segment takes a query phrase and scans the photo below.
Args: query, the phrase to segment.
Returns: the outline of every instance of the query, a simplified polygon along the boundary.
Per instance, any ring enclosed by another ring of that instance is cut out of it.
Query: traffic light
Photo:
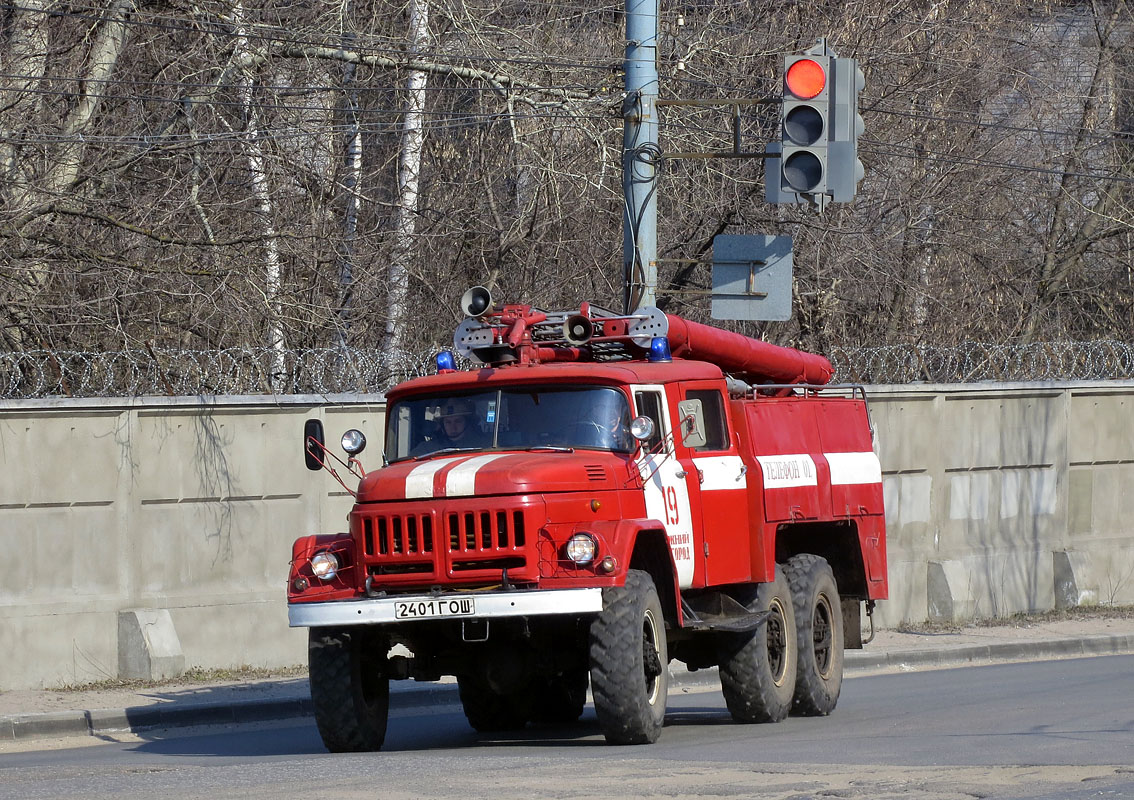
[[[781,132],[780,179],[781,191],[807,195],[825,195],[827,182],[830,97],[829,75],[831,58],[827,55],[808,54],[785,57],[783,100],[781,107]]]
[[[851,202],[864,169],[857,157],[857,141],[864,128],[858,109],[858,96],[864,85],[864,78],[854,59],[839,58],[821,37],[815,46],[801,54],[785,56],[783,97],[780,109],[780,141],[769,144],[765,178],[767,202],[778,204],[810,204],[822,211],[827,202]]]

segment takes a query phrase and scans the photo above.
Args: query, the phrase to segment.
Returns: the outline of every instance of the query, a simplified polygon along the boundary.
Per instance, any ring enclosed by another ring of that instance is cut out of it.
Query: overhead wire
[[[0,79],[89,84],[107,86],[152,87],[162,88],[207,89],[215,90],[227,86],[213,82],[158,81],[117,78],[95,79],[73,75],[45,75],[41,76],[0,72]],[[342,84],[308,84],[290,87],[284,86],[273,87],[269,84],[259,88],[278,93],[296,95],[334,91],[343,91],[346,87]],[[478,91],[490,93],[499,93],[500,89],[491,85],[473,84],[468,86],[430,85],[423,89],[437,93]],[[541,91],[552,92],[564,90],[583,90],[594,87],[588,83],[550,85],[527,85],[510,91]],[[350,91],[373,92],[397,92],[406,90],[404,86],[391,85],[358,84],[349,86]],[[31,92],[72,95],[76,93],[56,90],[43,90],[7,88],[8,92],[15,94]],[[164,98],[156,96],[148,99],[166,100],[175,99],[180,102],[181,98]],[[120,95],[125,98],[134,98],[134,95]]]
[[[1043,136],[1083,136],[1105,142],[1118,138],[1134,138],[1134,132],[1113,129],[1033,127],[986,121],[961,114],[972,114],[958,109],[943,109],[944,113],[932,114],[885,107],[881,103],[864,110],[869,114],[876,113],[947,124]],[[343,106],[308,103],[292,104],[263,100],[244,101],[209,98],[193,98],[194,105],[222,107],[253,107],[259,109],[308,112],[339,112]],[[152,86],[219,89],[215,84],[183,84],[172,81],[137,81],[121,79],[90,81],[78,76],[50,76],[51,81],[86,83],[98,83],[109,86]],[[183,104],[187,98],[90,92],[84,92],[88,96],[113,101]],[[343,86],[305,86],[285,88],[283,96],[295,96],[343,90]],[[499,93],[496,88],[488,86],[433,86],[427,91],[461,93],[468,92]],[[73,97],[76,93],[57,89],[26,88],[8,90],[13,93],[48,96]],[[360,107],[357,113],[371,115],[400,115],[405,112],[401,107]],[[525,91],[583,90],[590,88],[583,84],[564,84],[553,86],[525,87]],[[400,86],[351,86],[352,91],[398,93],[406,90]],[[262,85],[261,90],[265,96],[280,95],[279,88]],[[33,76],[0,73],[1,79],[24,80]],[[472,117],[496,117],[501,112],[464,113]],[[459,112],[423,112],[429,115],[448,116]],[[581,118],[598,119],[602,117],[571,113]],[[588,100],[605,100],[610,98],[597,94]]]
[[[84,96],[105,100],[141,103],[161,103],[181,106],[192,98],[192,104],[213,107],[233,107],[288,111],[327,112],[336,112],[344,109],[342,105],[290,104],[254,99],[250,101],[209,98],[165,97],[157,95],[145,95],[115,94],[96,92],[83,92]],[[63,90],[29,88],[20,90],[10,90],[15,94],[29,94],[43,96],[74,97],[77,93]],[[356,112],[360,114],[403,114],[404,108],[376,108],[362,106]],[[453,91],[476,91],[497,92],[492,87],[453,87]],[[396,92],[406,91],[405,87],[387,87],[381,91]],[[265,94],[275,94],[273,87],[258,87]],[[586,100],[571,98],[575,102],[588,102],[593,99],[602,99],[597,95]],[[571,87],[546,87],[546,91],[555,91]],[[451,112],[421,112],[427,114]],[[335,91],[342,91],[344,87],[337,87]],[[82,81],[76,78],[71,80]]]
[[[1127,176],[1117,173],[1085,172],[1059,168],[1025,164],[1017,162],[965,157],[925,150],[909,145],[866,139],[862,142],[869,148],[876,148],[880,152],[888,154],[898,151],[897,155],[917,159],[922,158],[933,161],[958,165],[989,167],[1005,170],[1036,173],[1110,181],[1134,185],[1134,176]]]

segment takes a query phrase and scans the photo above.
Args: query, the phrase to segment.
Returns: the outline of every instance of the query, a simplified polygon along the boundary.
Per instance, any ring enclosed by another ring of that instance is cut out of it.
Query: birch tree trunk
[[[15,190],[24,185],[28,177],[21,168],[19,141],[27,126],[27,122],[37,114],[41,105],[41,95],[33,92],[46,73],[47,66],[49,10],[55,5],[54,0],[28,0],[22,7],[13,11],[7,43],[0,55],[0,64],[7,75],[0,90],[0,189],[0,199],[8,201]]]
[[[76,102],[64,118],[60,131],[58,147],[48,153],[47,164],[38,172],[33,165],[25,164],[18,145],[8,140],[0,153],[0,164],[6,176],[15,178],[3,205],[12,231],[18,231],[29,222],[50,212],[54,203],[65,197],[79,179],[86,148],[82,137],[92,126],[101,104],[106,84],[111,78],[128,41],[128,23],[135,9],[134,0],[112,0],[93,35]],[[18,8],[5,60],[6,70],[20,76],[2,93],[4,120],[15,120],[28,111],[23,105],[39,108],[40,99],[29,99],[25,93],[36,88],[47,72],[49,13],[56,3],[36,0]],[[23,349],[35,328],[34,300],[52,277],[41,261],[34,260],[22,275],[16,276],[4,299],[11,325],[4,332],[4,340],[11,349]]]
[[[424,140],[424,114],[428,73],[414,68],[410,72],[407,87],[407,102],[402,131],[402,140],[398,166],[398,195],[396,203],[393,249],[388,273],[389,289],[386,323],[382,351],[387,365],[404,350],[410,268],[415,250],[416,219],[418,211],[419,186]],[[429,11],[428,0],[410,0],[410,53],[414,55],[427,50],[429,39]]]
[[[349,61],[343,64],[342,80],[348,129],[348,139],[344,160],[345,173],[343,183],[346,194],[344,207],[342,236],[337,253],[339,294],[336,315],[338,320],[337,343],[340,348],[347,348],[351,322],[350,318],[354,289],[354,263],[363,157],[361,128],[358,111],[359,105],[359,94],[356,82],[357,63]],[[350,23],[351,0],[344,0],[342,15],[344,52],[352,47],[355,37],[353,33],[344,33]]]
[[[266,170],[266,159],[260,137],[258,113],[253,101],[253,79],[249,70],[243,70],[238,82],[238,93],[246,120],[244,141],[253,197],[260,214],[263,238],[265,279],[264,292],[267,309],[267,345],[272,352],[269,380],[270,389],[274,392],[286,391],[284,384],[286,375],[284,353],[284,339],[280,298],[281,278],[281,263],[277,233],[274,227],[274,212]],[[234,57],[238,63],[246,60],[250,50],[249,38],[243,3],[238,1],[233,8],[233,18],[237,32]]]

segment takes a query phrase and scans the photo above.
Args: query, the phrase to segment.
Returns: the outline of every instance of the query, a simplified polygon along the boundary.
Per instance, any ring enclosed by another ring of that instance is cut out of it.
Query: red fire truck
[[[610,743],[652,743],[662,731],[671,659],[693,670],[717,666],[728,710],[740,722],[775,722],[790,714],[825,715],[834,709],[840,692],[844,647],[863,646],[861,613],[888,594],[882,485],[864,391],[858,386],[827,386],[834,370],[825,358],[769,344],[646,308],[624,316],[586,304],[572,312],[546,312],[524,305],[494,306],[479,286],[463,297],[468,318],[456,329],[455,348],[473,367],[459,370],[451,352],[439,354],[437,374],[410,380],[388,391],[383,467],[366,473],[357,458],[366,441],[358,430],[343,435],[346,462],[330,453],[319,420],[307,421],[304,456],[313,470],[344,465],[359,479],[347,533],[305,536],[294,543],[288,587],[290,625],[309,628],[310,685],[317,727],[330,751],[376,750],[385,740],[390,680],[455,677],[466,717],[477,731],[516,730],[531,722],[571,723],[582,715],[589,684],[600,729]]]

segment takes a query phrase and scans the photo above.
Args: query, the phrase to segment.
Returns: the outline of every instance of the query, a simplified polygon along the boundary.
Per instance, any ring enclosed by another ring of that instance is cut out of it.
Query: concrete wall
[[[383,398],[351,395],[333,397],[0,401],[0,551],[9,559],[0,586],[0,690],[85,682],[118,676],[120,663],[119,630],[134,630],[131,640],[162,638],[161,652],[181,651],[187,666],[289,665],[305,661],[305,633],[287,629],[284,590],[291,542],[302,533],[343,530],[351,498],[326,475],[307,472],[302,459],[302,422],[309,416],[321,416],[333,442],[346,427],[361,427],[372,440],[368,463],[378,462]],[[891,600],[879,606],[878,620],[884,625],[935,618],[964,618],[1052,608],[1062,595],[1079,601],[1134,602],[1134,381],[1126,383],[875,387],[870,394],[884,473],[889,531]]]
[[[870,395],[885,483],[891,599],[879,607],[878,620],[885,626],[907,621],[993,617],[1092,602],[1134,604],[1134,382],[872,387]],[[1076,599],[1072,604],[1057,596],[1057,586]]]
[[[309,415],[323,416],[330,437],[350,427],[381,431],[382,397],[352,398],[343,405],[338,398],[148,398],[124,401],[7,401],[0,405],[0,451],[4,473],[0,486],[0,551],[9,562],[0,576],[0,689],[59,685],[116,677],[119,663],[119,612],[128,609],[168,609],[172,630],[189,666],[291,665],[305,661],[305,632],[288,630],[284,592],[292,540],[302,533],[344,530],[351,497],[327,476],[306,471],[302,456],[302,423]],[[380,435],[374,434],[374,452],[381,453]]]

